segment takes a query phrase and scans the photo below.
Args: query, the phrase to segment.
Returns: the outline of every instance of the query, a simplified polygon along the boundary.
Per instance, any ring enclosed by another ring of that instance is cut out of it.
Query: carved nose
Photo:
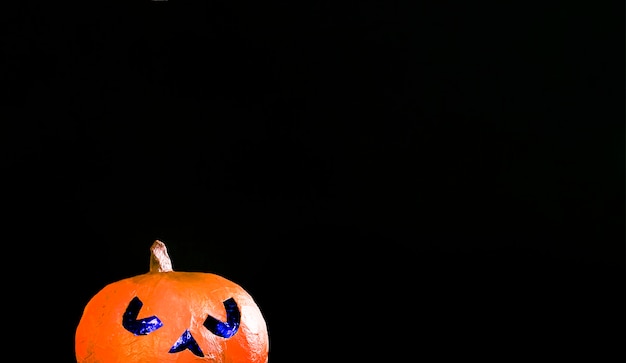
[[[223,302],[226,312],[227,317],[225,323],[209,315],[206,319],[203,325],[214,334],[227,339],[233,336],[238,330],[240,325],[241,313],[234,299],[230,298]],[[185,330],[170,350],[169,353],[176,353],[188,349],[197,356],[202,357],[204,356],[198,344],[191,334],[189,330]]]
[[[171,353],[176,353],[188,349],[195,355],[200,357],[204,356],[199,346],[196,341],[188,330],[185,331],[178,339],[168,352]]]

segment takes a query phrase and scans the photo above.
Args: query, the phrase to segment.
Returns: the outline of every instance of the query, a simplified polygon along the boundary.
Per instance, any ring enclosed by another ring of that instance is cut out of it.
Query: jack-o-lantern
[[[239,285],[221,276],[212,273],[174,271],[165,245],[157,240],[151,245],[150,272],[111,283],[98,292],[86,305],[76,330],[75,341],[75,352],[78,363],[184,363],[193,362],[216,363],[268,363],[269,341],[266,323],[259,308],[251,296]]]

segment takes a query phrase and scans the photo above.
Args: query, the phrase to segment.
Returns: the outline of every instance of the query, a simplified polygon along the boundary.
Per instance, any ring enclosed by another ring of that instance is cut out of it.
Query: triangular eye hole
[[[234,299],[230,298],[223,302],[226,312],[226,321],[223,322],[209,315],[206,319],[203,325],[215,335],[225,338],[229,338],[236,334],[240,325],[241,313]]]
[[[135,335],[146,335],[162,327],[163,323],[155,316],[145,318],[137,320],[137,317],[143,305],[141,301],[138,297],[134,297],[130,302],[123,316],[122,324],[125,329]]]

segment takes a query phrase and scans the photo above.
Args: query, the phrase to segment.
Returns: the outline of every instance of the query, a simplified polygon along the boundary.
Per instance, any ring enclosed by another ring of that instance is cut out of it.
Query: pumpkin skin
[[[251,296],[239,285],[221,276],[209,273],[173,271],[165,245],[159,241],[155,241],[152,248],[150,269],[148,273],[128,278],[109,284],[92,297],[85,307],[75,333],[75,355],[78,363],[189,363],[193,362],[216,363],[268,363],[269,340],[266,323],[259,308]]]

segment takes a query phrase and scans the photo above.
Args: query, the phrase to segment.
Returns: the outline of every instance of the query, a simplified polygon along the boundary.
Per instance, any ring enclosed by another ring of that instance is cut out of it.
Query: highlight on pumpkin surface
[[[147,273],[116,281],[106,286],[92,297],[85,307],[76,331],[75,342],[75,352],[78,363],[125,363],[174,362],[178,363],[195,362],[228,363],[268,363],[269,340],[266,322],[256,302],[241,286],[219,275],[210,273],[174,271],[165,244],[157,239],[150,248],[150,267]]]

